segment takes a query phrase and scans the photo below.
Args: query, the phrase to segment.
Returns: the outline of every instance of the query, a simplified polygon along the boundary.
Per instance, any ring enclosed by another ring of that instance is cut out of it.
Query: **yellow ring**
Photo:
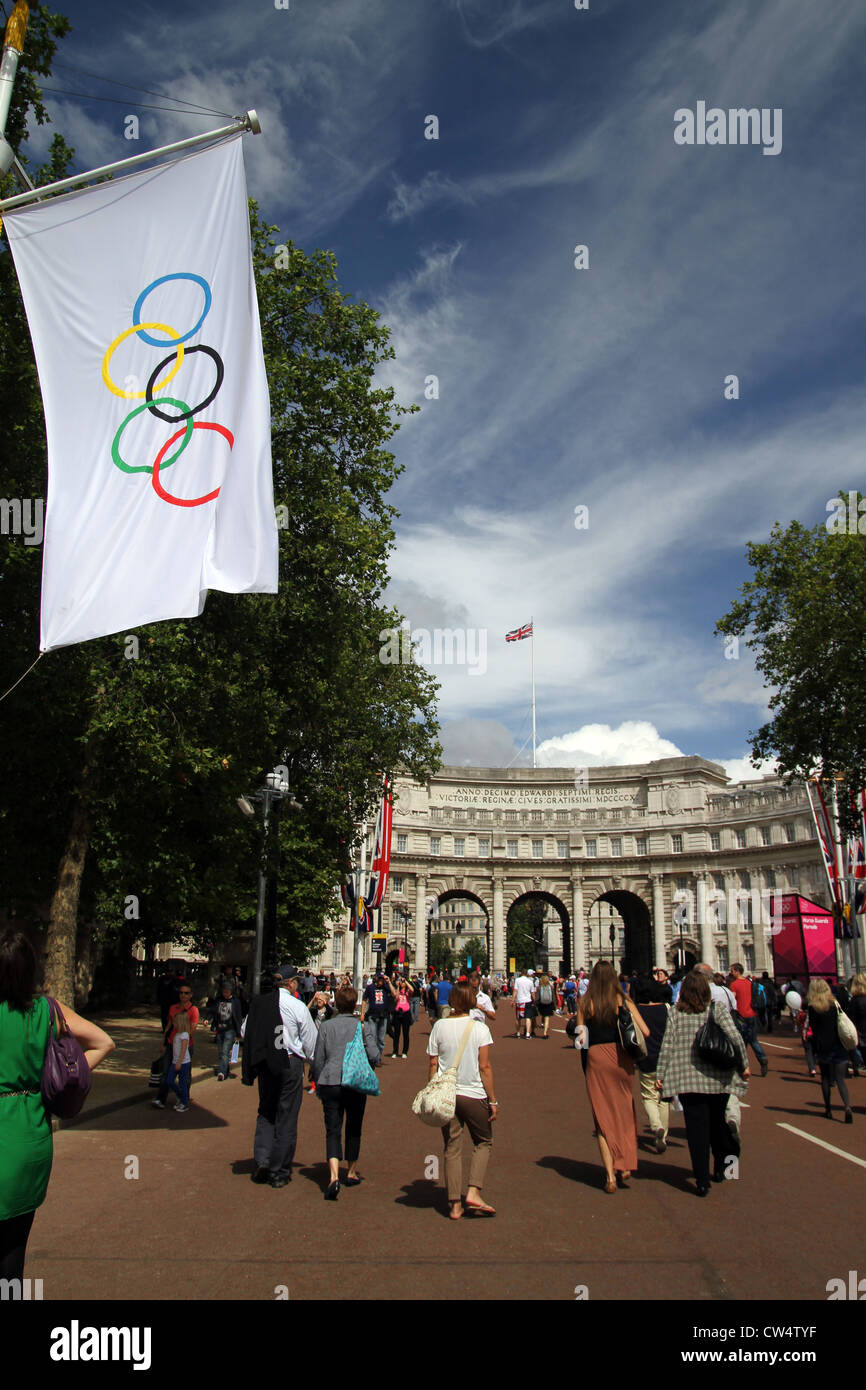
[[[146,391],[128,392],[120,389],[113,383],[108,370],[110,359],[115,349],[130,335],[138,333],[139,329],[159,329],[169,334],[172,339],[178,339],[177,331],[162,323],[150,322],[132,326],[119,335],[110,345],[104,357],[102,365],[102,379],[108,390],[122,399],[145,399]],[[161,382],[154,384],[154,392],[161,390],[170,382],[179,371],[183,362],[184,354],[183,344],[177,342],[177,360],[174,367]]]

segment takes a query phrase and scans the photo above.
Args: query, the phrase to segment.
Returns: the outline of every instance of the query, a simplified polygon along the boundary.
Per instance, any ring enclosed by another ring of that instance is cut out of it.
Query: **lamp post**
[[[269,881],[268,844],[272,805],[274,809],[274,820],[278,821],[279,803],[287,799],[291,810],[302,810],[301,804],[290,794],[288,769],[283,763],[266,776],[265,785],[257,791],[237,798],[237,804],[242,813],[250,818],[255,818],[256,814],[252,802],[260,802],[262,806],[262,833],[259,859],[253,994],[260,995],[264,945],[266,901]],[[269,957],[273,955],[275,947],[276,917],[276,879],[274,875],[273,890],[269,905]]]

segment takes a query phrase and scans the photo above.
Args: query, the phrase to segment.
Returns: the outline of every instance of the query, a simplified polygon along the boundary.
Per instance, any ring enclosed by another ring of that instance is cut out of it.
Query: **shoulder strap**
[[[56,1038],[62,1036],[64,1032],[68,1031],[63,1014],[56,1000],[50,996],[45,996],[48,1005],[49,1013],[49,1036],[53,1031]]]
[[[459,1069],[460,1064],[471,1033],[474,1026],[475,1020],[469,1019],[462,1038],[455,1061],[452,1064],[455,1070]]]

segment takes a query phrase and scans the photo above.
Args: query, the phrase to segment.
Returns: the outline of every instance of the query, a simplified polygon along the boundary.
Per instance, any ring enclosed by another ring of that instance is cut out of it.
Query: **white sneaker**
[[[184,1113],[189,1110],[189,1105],[178,1104],[174,1107],[175,1113]]]
[[[154,1099],[151,1103],[153,1108],[158,1108],[162,1109],[166,1108],[165,1104],[162,1100],[158,1099]]]
[[[220,1071],[217,1075],[217,1079],[219,1083],[225,1080],[225,1075],[221,1072]]]

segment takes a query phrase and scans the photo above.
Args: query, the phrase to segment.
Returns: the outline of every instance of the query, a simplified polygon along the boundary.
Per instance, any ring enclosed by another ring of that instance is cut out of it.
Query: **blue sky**
[[[302,246],[334,248],[344,289],[372,302],[392,329],[397,358],[381,376],[422,410],[403,425],[393,447],[405,471],[392,496],[400,512],[390,594],[415,629],[460,628],[488,634],[485,670],[438,663],[446,757],[496,766],[528,759],[529,642],[505,645],[503,633],[534,618],[540,762],[561,765],[641,760],[678,751],[724,761],[740,776],[748,732],[764,721],[767,697],[745,650],[730,661],[712,630],[747,576],[744,545],[794,517],[814,526],[838,488],[862,487],[866,421],[862,244],[866,102],[858,56],[866,39],[866,8],[857,0],[729,0],[717,7],[686,0],[591,0],[587,11],[560,0],[293,0],[284,11],[263,0],[139,4],[132,8],[71,0],[60,8],[75,25],[58,60],[230,112],[256,107],[265,133],[245,140],[249,187],[267,218]],[[117,90],[57,66],[51,85],[123,98],[121,106],[50,96],[49,110],[87,168],[222,122],[141,109]],[[674,112],[698,105],[782,110],[782,151],[767,157],[759,145],[676,145]],[[140,144],[123,139],[125,114],[140,115]],[[740,399],[724,400],[724,378],[739,376]],[[589,246],[589,268],[574,269],[575,245]],[[589,506],[589,527],[575,529],[575,506]],[[439,139],[424,139],[427,116],[438,116]],[[425,399],[425,380],[438,377],[438,399]]]

